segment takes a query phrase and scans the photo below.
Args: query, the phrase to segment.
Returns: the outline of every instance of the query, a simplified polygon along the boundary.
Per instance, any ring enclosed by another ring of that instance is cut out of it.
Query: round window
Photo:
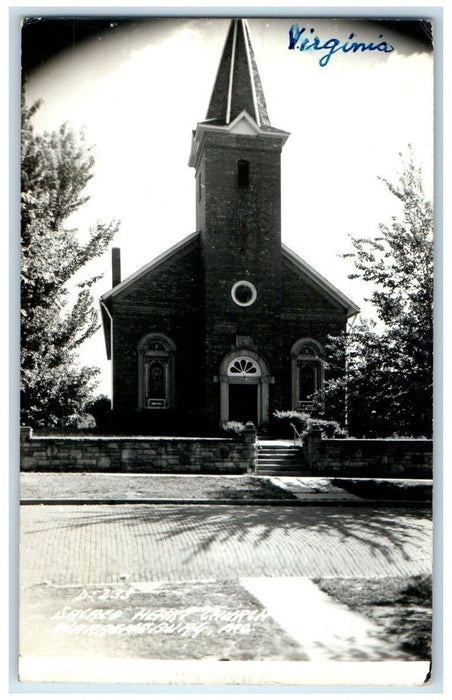
[[[242,280],[235,283],[232,288],[231,293],[232,298],[237,305],[241,306],[249,306],[253,304],[257,297],[256,288],[249,281]]]

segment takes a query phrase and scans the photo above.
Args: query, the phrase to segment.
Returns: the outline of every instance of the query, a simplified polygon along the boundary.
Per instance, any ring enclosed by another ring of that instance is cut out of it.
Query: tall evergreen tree
[[[433,208],[423,192],[421,168],[415,166],[411,150],[398,181],[394,183],[382,178],[389,190],[401,203],[401,215],[392,217],[390,224],[380,224],[380,235],[374,239],[352,239],[354,251],[345,255],[353,260],[356,271],[349,277],[359,278],[372,284],[374,288],[370,298],[380,323],[361,321],[352,326],[346,337],[333,339],[330,349],[330,364],[333,369],[345,362],[347,366],[346,376],[331,382],[328,391],[332,400],[345,389],[347,396],[349,430],[353,435],[386,436],[394,434],[420,436],[432,435],[433,388]]]
[[[118,229],[117,223],[97,224],[91,229],[88,242],[80,243],[77,231],[67,227],[67,219],[89,199],[82,194],[92,175],[94,160],[91,150],[85,143],[83,132],[77,135],[65,124],[57,131],[40,135],[34,132],[32,119],[39,107],[39,102],[27,107],[23,97],[21,116],[21,422],[32,427],[71,426],[77,422],[96,385],[97,368],[79,366],[77,350],[98,328],[97,314],[93,306],[92,286],[100,277],[92,276],[77,285],[75,302],[70,303],[69,282],[90,261],[104,252]]]

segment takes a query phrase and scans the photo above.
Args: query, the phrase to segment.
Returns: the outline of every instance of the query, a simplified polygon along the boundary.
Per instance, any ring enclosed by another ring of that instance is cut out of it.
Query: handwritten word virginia
[[[353,53],[369,51],[377,51],[385,53],[391,53],[395,48],[384,40],[377,43],[371,42],[367,43],[359,41],[352,41],[357,35],[353,32],[348,36],[348,40],[344,42],[340,39],[336,38],[330,38],[323,42],[317,35],[313,36],[315,32],[314,28],[310,29],[307,35],[303,35],[308,31],[306,27],[299,28],[299,24],[292,24],[289,30],[289,49],[303,51],[322,51],[326,52],[319,60],[320,67],[326,67],[333,55],[339,52],[348,53]],[[383,35],[379,34],[378,39],[383,39]]]

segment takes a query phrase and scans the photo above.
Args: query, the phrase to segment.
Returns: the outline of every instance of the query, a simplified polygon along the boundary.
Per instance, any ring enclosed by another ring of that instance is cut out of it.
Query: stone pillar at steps
[[[256,474],[257,460],[256,435],[256,428],[253,423],[250,421],[245,424],[244,438],[248,448],[248,473]]]

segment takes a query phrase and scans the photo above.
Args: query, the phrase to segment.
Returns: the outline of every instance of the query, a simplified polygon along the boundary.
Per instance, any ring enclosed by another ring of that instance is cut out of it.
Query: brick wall
[[[31,428],[21,428],[21,471],[86,471],[102,472],[115,471],[149,473],[206,473],[237,474],[255,471],[255,431],[252,425],[246,433],[244,439],[208,438],[177,438],[68,437],[33,437]]]
[[[199,399],[199,388],[202,384],[202,371],[200,367],[203,333],[199,244],[197,240],[157,269],[139,278],[112,301],[111,312],[114,318],[113,349],[113,401],[115,411],[132,411],[138,409],[138,342],[151,332],[164,333],[176,344],[175,372],[177,380],[176,393],[176,405],[185,411],[203,407],[203,401]]]
[[[307,460],[313,472],[328,475],[367,477],[431,478],[433,459],[431,440],[417,439],[322,439],[320,431],[313,431],[305,438],[304,445]]]

